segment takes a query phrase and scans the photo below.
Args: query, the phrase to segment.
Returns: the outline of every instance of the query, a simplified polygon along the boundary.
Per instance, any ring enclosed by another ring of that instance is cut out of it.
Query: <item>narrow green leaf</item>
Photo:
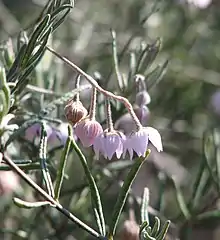
[[[180,188],[176,182],[174,178],[172,178],[172,179],[175,189],[176,198],[180,209],[183,215],[187,220],[190,219],[191,215],[187,207],[184,197]]]
[[[126,178],[122,187],[119,193],[116,203],[114,207],[112,216],[111,221],[109,227],[109,238],[113,238],[114,237],[117,224],[125,203],[132,184],[136,176],[142,165],[148,157],[150,153],[150,150],[147,150],[145,159],[141,157],[136,160],[134,165],[132,167]]]
[[[63,150],[60,162],[60,167],[59,165],[56,181],[55,188],[54,193],[55,191],[55,199],[58,200],[59,200],[60,193],[64,177],[65,172],[65,168],[68,156],[70,150],[71,144],[73,137],[72,131],[72,127],[68,126],[68,136],[67,140],[65,144],[64,150]]]
[[[151,232],[151,236],[156,237],[156,234],[157,236],[160,228],[160,220],[156,215],[155,217],[155,222],[153,228]]]
[[[143,239],[148,240],[157,240],[155,238],[150,236],[149,232],[145,231],[144,236],[146,237]]]
[[[148,208],[149,202],[149,190],[148,188],[144,188],[143,199],[142,197],[141,213],[141,223],[146,222],[146,221],[149,222]]]
[[[66,17],[69,13],[71,11],[70,7],[69,9],[67,9],[65,13],[64,13],[62,17],[61,17],[56,21],[53,23],[52,28],[53,26],[53,31],[54,31],[59,27],[61,23],[63,23],[66,18]]]
[[[27,65],[28,66],[24,73],[23,74],[19,76],[18,81],[16,85],[12,90],[12,93],[20,93],[26,86],[29,82],[29,81],[28,77],[35,68],[43,56],[45,51],[45,47],[49,38],[50,34],[52,31],[52,29],[50,29],[46,34],[44,39],[41,45],[36,53],[28,60]]]
[[[148,85],[148,89],[149,89],[157,85],[163,77],[166,72],[169,61],[168,60],[166,61],[161,65],[159,65],[146,76],[147,81]]]
[[[20,163],[16,163],[17,166],[21,169],[25,171],[34,170],[40,170],[41,168],[41,167],[40,163],[30,163],[24,164]],[[0,171],[11,171],[11,167],[7,165],[1,164],[0,167]]]
[[[213,162],[215,161],[216,157],[216,152],[215,147],[216,149],[214,142],[213,135],[209,130],[205,132],[204,131],[203,142],[203,147],[204,157],[206,165],[207,168],[210,174],[210,176],[212,179],[214,185],[218,192],[219,190],[220,192],[220,188],[218,180],[216,175],[215,170],[213,166]]]
[[[122,90],[124,87],[122,76],[120,72],[119,66],[119,62],[117,52],[117,47],[116,36],[116,32],[113,30],[111,30],[112,38],[112,43],[113,59],[114,67],[117,79],[117,82],[120,90]]]
[[[164,225],[161,231],[156,238],[158,240],[164,240],[168,231],[170,223],[170,222],[171,221],[167,220]]]
[[[43,30],[48,26],[50,20],[50,16],[48,13],[44,18],[39,24],[36,28],[31,37],[29,41],[28,45],[26,49],[22,63],[22,67],[26,67],[28,61],[38,41],[38,39]]]
[[[5,68],[0,66],[0,83],[1,99],[1,118],[7,114],[9,110],[10,106],[10,90],[7,83],[6,76]]]
[[[42,129],[41,130],[41,134],[39,150],[39,159],[40,161],[43,178],[44,181],[49,195],[53,197],[54,197],[54,192],[53,185],[48,168],[47,167],[46,159],[47,159],[46,155],[47,147],[47,134],[45,124],[43,121],[41,124]]]
[[[61,6],[51,13],[51,22],[53,22],[57,16],[59,14],[63,11],[66,10],[70,10],[68,9],[73,8],[73,5],[71,4],[65,4]]]
[[[56,8],[61,6],[61,4],[62,0],[56,0],[55,7]]]
[[[202,142],[203,154],[199,169],[199,171],[196,177],[196,179],[193,186],[192,196],[190,200],[189,206],[192,211],[199,207],[198,206],[201,200],[202,196],[204,196],[204,194],[206,190],[206,186],[207,184],[210,180],[210,173],[207,169],[206,167],[205,146],[205,138],[204,140],[205,134],[203,134],[203,140]]]
[[[39,62],[39,61],[43,55],[45,51],[45,48],[51,33],[52,33],[52,28],[50,27],[47,31],[45,35],[44,34],[43,39],[40,45],[40,46],[35,54],[28,60],[27,65],[29,66],[33,64],[37,61]]]
[[[99,191],[95,181],[90,170],[85,157],[79,148],[76,144],[74,140],[73,139],[72,144],[74,149],[79,157],[80,160],[84,170],[87,180],[88,181],[91,193],[92,204],[93,204],[95,214],[98,227],[99,227],[99,230],[102,236],[104,236],[106,235],[105,222],[104,218],[103,213],[102,205]]]
[[[7,74],[7,81],[10,82],[14,82],[15,79],[16,81],[16,77],[18,73],[18,69],[20,68],[22,60],[24,56],[27,45],[28,44],[24,44],[20,49],[12,65]]]
[[[130,54],[129,63],[129,68],[128,79],[128,83],[130,83],[130,82],[134,77],[136,73],[136,71],[137,61],[135,52],[131,52]]]
[[[13,200],[14,203],[17,207],[22,208],[30,209],[32,208],[36,208],[49,205],[50,206],[52,206],[50,202],[46,201],[32,202],[28,202],[20,199],[16,197],[14,197]]]
[[[139,69],[137,71],[140,73],[145,73],[148,68],[149,70],[149,68],[157,56],[159,52],[161,45],[161,40],[159,39],[157,39],[153,44],[149,45],[147,50],[142,59],[141,60],[140,64],[139,65]]]
[[[149,226],[149,222],[147,221],[146,221],[141,224],[139,232],[142,233],[143,230]]]
[[[208,211],[200,214],[196,216],[196,220],[201,221],[209,219],[215,218],[219,219],[220,217],[220,210],[210,210],[212,211]]]

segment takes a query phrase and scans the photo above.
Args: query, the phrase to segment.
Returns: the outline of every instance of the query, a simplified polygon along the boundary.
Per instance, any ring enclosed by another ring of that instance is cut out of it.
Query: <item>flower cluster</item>
[[[71,106],[69,102],[65,108],[65,112],[67,108],[74,107],[74,110],[69,110],[72,114],[66,115],[70,123],[72,115],[74,130],[75,134],[81,142],[84,147],[88,147],[92,146],[94,150],[97,160],[100,154],[106,158],[110,160],[115,155],[118,159],[122,157],[124,158],[128,152],[131,160],[136,152],[137,157],[145,156],[148,147],[148,143],[151,142],[156,148],[159,152],[163,150],[162,145],[161,137],[158,131],[151,127],[144,127],[141,123],[146,120],[146,115],[149,111],[146,105],[150,103],[150,97],[147,91],[138,91],[137,95],[136,100],[138,107],[133,109],[131,106],[127,107],[131,116],[132,120],[136,126],[135,130],[127,134],[115,129],[113,126],[111,114],[111,110],[109,101],[109,97],[106,97],[106,113],[107,127],[104,131],[100,123],[95,119],[96,99],[96,89],[94,88],[93,94],[91,100],[90,111],[88,115],[84,116],[86,112],[83,107],[81,102],[75,102],[71,101]],[[77,110],[77,104],[79,107]],[[79,98],[76,100],[79,101]]]

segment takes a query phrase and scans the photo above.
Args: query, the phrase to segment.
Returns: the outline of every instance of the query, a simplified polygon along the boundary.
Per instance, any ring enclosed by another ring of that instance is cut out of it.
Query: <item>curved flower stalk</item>
[[[116,129],[124,132],[124,134],[130,134],[131,132],[136,130],[136,125],[131,116],[129,113],[127,113],[123,115],[115,122],[114,126],[115,128]],[[150,117],[150,111],[148,107],[144,105],[142,106],[134,106],[134,111],[140,122],[141,122],[142,126],[147,126],[147,122],[149,121]]]

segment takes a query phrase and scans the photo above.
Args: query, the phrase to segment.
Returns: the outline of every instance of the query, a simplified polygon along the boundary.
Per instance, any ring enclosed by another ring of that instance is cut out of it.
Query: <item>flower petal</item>
[[[163,149],[161,137],[160,133],[154,128],[150,127],[146,127],[145,130],[149,135],[149,139],[151,143],[155,146],[158,152],[163,151]]]
[[[103,146],[102,142],[103,138],[103,133],[102,133],[94,139],[93,147],[95,154],[96,159],[99,160],[99,153],[102,153],[103,151]]]
[[[107,135],[103,140],[103,149],[107,156],[109,160],[111,159],[116,151],[120,144],[120,137],[118,135],[110,134],[111,135]]]

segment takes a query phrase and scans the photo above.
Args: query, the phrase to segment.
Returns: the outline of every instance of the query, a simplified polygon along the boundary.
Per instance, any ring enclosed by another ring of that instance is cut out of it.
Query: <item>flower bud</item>
[[[82,101],[78,101],[70,100],[67,104],[64,109],[65,115],[68,121],[69,122],[73,125],[74,125],[87,115],[88,113],[86,109],[81,102]]]
[[[143,105],[139,107],[137,106],[134,107],[134,111],[140,121],[143,126],[146,126],[150,116],[150,112],[147,106]]]
[[[145,90],[143,91],[141,91],[136,94],[136,99],[135,103],[139,106],[141,106],[149,104],[151,100],[149,93]]]
[[[76,135],[80,140],[84,147],[88,147],[92,145],[93,145],[94,141],[97,136],[103,132],[102,126],[95,120],[90,120],[89,118],[85,118],[76,124],[75,133]]]
[[[133,220],[126,220],[124,223],[123,228],[120,233],[119,238],[121,240],[138,240],[139,238],[139,225]]]

